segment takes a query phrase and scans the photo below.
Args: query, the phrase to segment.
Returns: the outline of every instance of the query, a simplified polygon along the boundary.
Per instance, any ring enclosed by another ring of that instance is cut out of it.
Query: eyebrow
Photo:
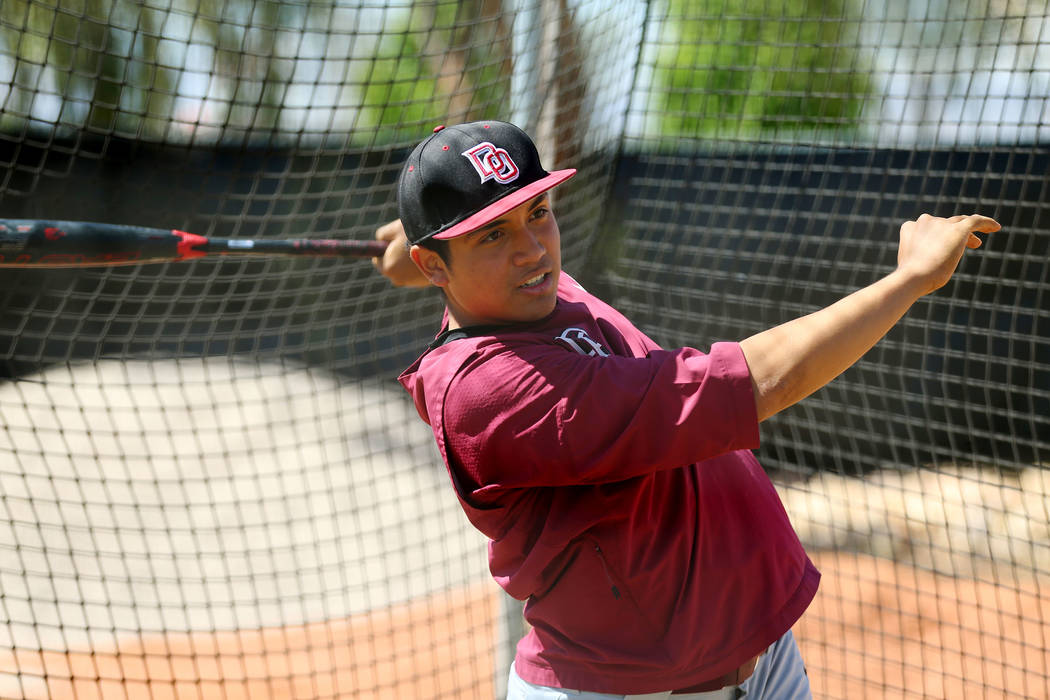
[[[494,229],[504,225],[509,221],[506,219],[497,219],[465,235],[467,238],[471,238],[477,235],[488,232]],[[548,196],[548,192],[544,192],[533,199],[529,204],[530,209],[534,207],[542,200]]]

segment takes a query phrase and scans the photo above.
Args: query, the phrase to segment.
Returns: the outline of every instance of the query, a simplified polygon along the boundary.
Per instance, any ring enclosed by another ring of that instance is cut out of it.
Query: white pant
[[[812,700],[812,695],[802,659],[790,629],[760,657],[752,675],[741,686],[732,686],[709,692],[671,695],[671,691],[630,695],[599,693],[535,685],[520,679],[512,664],[509,677],[507,700],[732,700],[745,697],[749,700]]]

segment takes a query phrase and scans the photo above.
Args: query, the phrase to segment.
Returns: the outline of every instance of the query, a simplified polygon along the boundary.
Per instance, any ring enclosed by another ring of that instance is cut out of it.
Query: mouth
[[[528,279],[518,287],[524,289],[531,289],[539,286],[549,279],[550,273],[544,272]]]

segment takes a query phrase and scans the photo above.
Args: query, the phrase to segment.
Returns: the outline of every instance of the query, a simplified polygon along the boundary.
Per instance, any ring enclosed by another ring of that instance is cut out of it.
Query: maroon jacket
[[[490,573],[511,596],[527,601],[524,615],[533,628],[519,644],[514,667],[524,680],[537,684],[599,692],[634,694],[679,689],[723,675],[762,651],[791,627],[815,596],[819,578],[791,526],[774,487],[749,450],[758,446],[759,432],[750,375],[738,344],[716,343],[708,355],[694,349],[662,350],[616,311],[590,295],[563,272],[556,311],[543,320],[527,324],[446,331],[399,379],[432,429],[463,508],[473,525],[489,538]]]

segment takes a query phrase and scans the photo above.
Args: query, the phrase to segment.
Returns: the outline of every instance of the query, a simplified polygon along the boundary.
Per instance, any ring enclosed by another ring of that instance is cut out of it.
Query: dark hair
[[[420,247],[437,253],[446,265],[450,264],[451,249],[448,240],[431,238],[421,241],[415,245],[421,246]]]

